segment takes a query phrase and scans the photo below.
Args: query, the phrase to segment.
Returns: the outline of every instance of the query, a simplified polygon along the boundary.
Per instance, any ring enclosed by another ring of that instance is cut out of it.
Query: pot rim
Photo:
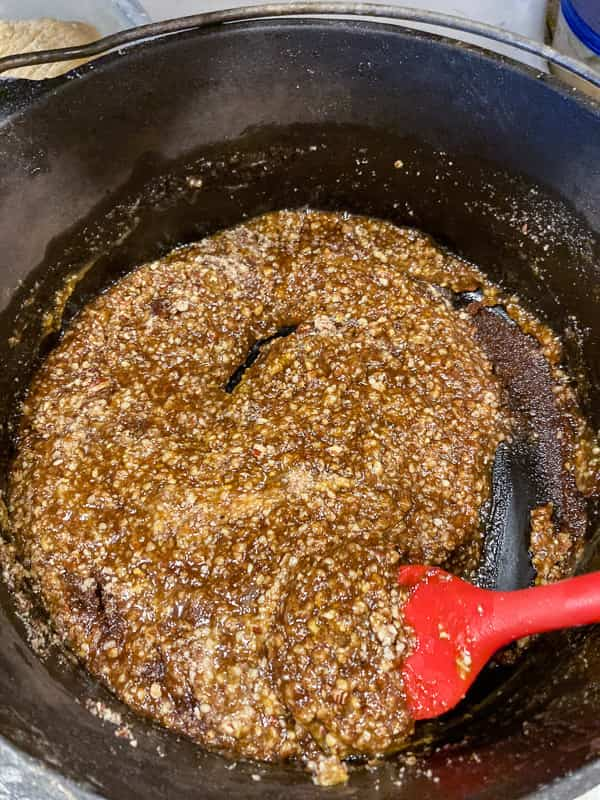
[[[432,25],[446,30],[470,34],[509,46],[516,50],[537,56],[588,82],[600,90],[600,74],[581,61],[564,54],[547,45],[498,27],[452,15],[394,5],[346,0],[292,0],[292,2],[279,2],[237,7],[171,19],[130,28],[101,38],[87,45],[23,53],[0,58],[0,76],[5,71],[27,66],[78,59],[86,59],[145,40],[167,36],[182,32],[225,24],[270,18],[320,17],[324,15],[336,18],[365,18],[369,21],[384,23],[389,21]]]

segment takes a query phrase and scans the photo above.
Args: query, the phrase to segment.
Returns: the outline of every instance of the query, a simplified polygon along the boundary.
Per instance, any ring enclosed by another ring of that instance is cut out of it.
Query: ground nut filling
[[[350,755],[381,756],[408,737],[413,726],[405,701],[400,666],[410,644],[410,631],[405,630],[402,619],[403,598],[398,583],[398,553],[392,548],[371,548],[352,540],[331,550],[318,560],[306,558],[289,586],[269,641],[269,651],[277,686],[288,709],[326,752],[343,757]]]
[[[40,370],[25,401],[8,507],[17,545],[59,633],[84,663],[130,706],[208,748],[255,759],[301,758],[314,765],[320,783],[344,780],[340,757],[350,753],[379,754],[394,749],[411,731],[397,668],[406,642],[393,585],[396,561],[475,566],[481,538],[480,510],[490,493],[490,468],[496,448],[510,429],[500,383],[475,332],[474,315],[454,309],[442,287],[460,291],[482,285],[478,271],[442,252],[424,235],[366,218],[316,212],[273,213],[179,250],[130,274],[84,308]],[[245,370],[239,368],[260,347],[259,358]]]

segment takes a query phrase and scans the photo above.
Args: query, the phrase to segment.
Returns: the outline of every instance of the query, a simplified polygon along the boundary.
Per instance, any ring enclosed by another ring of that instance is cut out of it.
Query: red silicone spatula
[[[503,646],[526,635],[600,621],[600,571],[561,581],[554,584],[516,591],[504,592],[481,589],[438,568],[419,566],[402,566],[399,571],[399,583],[411,590],[403,610],[405,620],[414,631],[416,643],[412,652],[403,663],[403,675],[409,709],[415,719],[432,718],[445,712],[458,703],[490,657]]]

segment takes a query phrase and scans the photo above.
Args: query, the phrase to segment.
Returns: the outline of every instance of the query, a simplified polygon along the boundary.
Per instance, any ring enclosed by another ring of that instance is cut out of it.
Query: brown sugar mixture
[[[410,644],[410,631],[404,631],[395,573],[399,561],[456,566],[468,576],[476,566],[482,539],[480,511],[489,498],[491,466],[498,444],[509,436],[515,415],[477,329],[477,309],[455,310],[447,292],[479,288],[486,282],[475,268],[439,250],[426,235],[367,218],[307,211],[272,213],[141,266],[83,309],[38,373],[25,401],[9,496],[11,526],[22,557],[60,634],[85,665],[131,707],[210,749],[261,760],[304,759],[322,784],[345,779],[344,757],[353,754],[375,757],[395,750],[413,731],[397,667]],[[574,534],[561,544],[560,563],[567,570],[580,541]]]
[[[268,645],[275,676],[286,706],[322,747],[341,755],[362,754],[376,756],[384,753],[405,738],[411,727],[404,705],[396,701],[404,695],[398,664],[408,645],[402,626],[400,590],[398,584],[398,554],[392,547],[368,548],[357,541],[350,541],[334,548],[319,559],[305,558],[287,592]]]

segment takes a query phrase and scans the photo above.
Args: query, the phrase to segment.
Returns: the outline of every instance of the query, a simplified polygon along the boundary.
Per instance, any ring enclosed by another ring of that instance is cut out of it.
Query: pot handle
[[[478,36],[508,45],[518,50],[538,56],[590,82],[594,86],[600,89],[600,74],[582,62],[565,55],[546,45],[502,29],[456,16],[410,8],[376,3],[350,2],[343,0],[329,0],[325,2],[283,2],[227,9],[148,24],[115,33],[83,46],[34,52],[0,58],[0,74],[8,69],[75,59],[87,59],[147,39],[165,36],[180,32],[228,23],[247,21],[262,18],[326,15],[331,16],[369,17],[431,25]]]

